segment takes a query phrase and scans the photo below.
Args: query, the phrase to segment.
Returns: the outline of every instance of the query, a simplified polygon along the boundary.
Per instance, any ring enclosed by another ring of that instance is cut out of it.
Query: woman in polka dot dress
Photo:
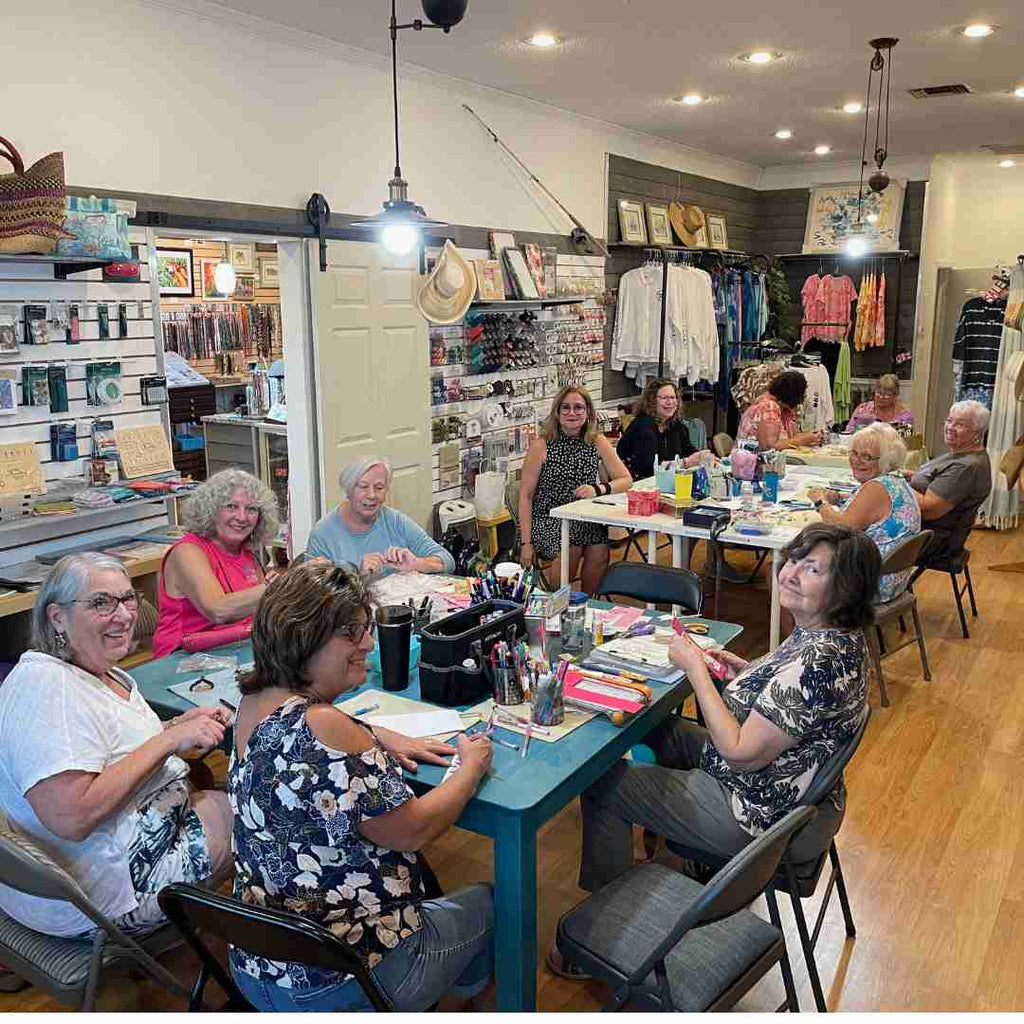
[[[554,559],[547,576],[553,585],[558,584],[561,522],[549,516],[551,509],[581,499],[622,492],[630,487],[633,480],[610,442],[598,432],[597,415],[593,402],[585,390],[571,385],[562,388],[555,398],[540,437],[532,442],[523,465],[519,499],[519,516],[521,535],[520,561],[525,565],[538,560]],[[581,582],[584,592],[594,593],[609,563],[607,528],[598,524],[574,522],[570,524],[570,578],[575,578],[582,562]],[[598,476],[602,462],[610,483],[602,483]]]

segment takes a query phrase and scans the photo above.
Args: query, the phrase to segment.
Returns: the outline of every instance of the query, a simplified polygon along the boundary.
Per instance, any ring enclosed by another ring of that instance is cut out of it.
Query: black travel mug
[[[383,688],[389,691],[399,691],[407,688],[409,682],[410,650],[412,627],[412,609],[406,605],[389,605],[379,607],[376,612],[377,630]]]

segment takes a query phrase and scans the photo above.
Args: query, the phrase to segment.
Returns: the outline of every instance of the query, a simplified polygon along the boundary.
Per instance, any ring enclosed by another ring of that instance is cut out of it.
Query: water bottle
[[[756,511],[757,507],[757,500],[752,482],[748,481],[744,481],[741,486],[741,506],[744,511]]]

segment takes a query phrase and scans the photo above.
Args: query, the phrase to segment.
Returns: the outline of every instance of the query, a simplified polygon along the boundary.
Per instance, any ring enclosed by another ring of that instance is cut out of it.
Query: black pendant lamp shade
[[[463,19],[468,6],[468,0],[422,0],[424,13],[431,23],[443,29],[446,33]]]

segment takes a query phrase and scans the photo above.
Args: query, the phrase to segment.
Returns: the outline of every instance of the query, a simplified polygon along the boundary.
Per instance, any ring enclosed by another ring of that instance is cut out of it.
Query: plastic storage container
[[[580,651],[585,645],[585,616],[588,598],[586,594],[581,592],[573,592],[570,597],[569,605],[561,615],[561,640],[563,649],[569,651]]]

